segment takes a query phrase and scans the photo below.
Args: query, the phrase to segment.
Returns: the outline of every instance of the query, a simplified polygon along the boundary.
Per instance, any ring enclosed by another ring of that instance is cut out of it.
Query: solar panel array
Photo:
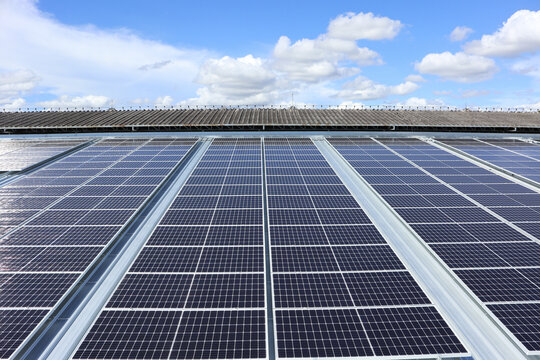
[[[315,145],[309,138],[225,138],[214,139],[124,275],[97,317],[71,356],[77,359],[260,359],[275,356],[279,358],[325,358],[370,357],[409,358],[466,356],[467,352],[435,305]],[[531,354],[540,354],[540,192],[501,176],[425,141],[409,138],[328,138],[332,145],[428,246],[430,250],[494,319]],[[0,358],[9,358],[45,319],[118,234],[141,209],[198,140],[188,138],[164,137],[156,138],[104,139],[0,188]],[[440,141],[537,182],[540,146],[514,140],[445,139]],[[75,139],[64,151],[83,142]]]
[[[29,335],[81,276],[81,275],[163,181],[196,141],[192,139],[115,139],[105,140],[75,153],[6,186],[0,188],[0,296],[0,358],[9,358]]]
[[[523,176],[539,183],[540,183],[540,146],[535,143],[528,143],[520,140],[502,139],[438,139],[442,142],[452,146],[460,150],[512,172]]]
[[[185,359],[258,359],[267,357],[266,331],[264,245],[261,159],[261,139],[245,139],[228,138],[214,140],[142,249],[75,353],[74,359],[160,359],[164,358]]]
[[[268,220],[270,237],[274,310],[278,358],[333,358],[379,356],[413,356],[467,353],[464,348],[406,268],[369,219],[310,139],[292,138],[288,139],[266,138],[264,142],[268,201]]]
[[[0,171],[19,171],[52,157],[60,154],[86,142],[86,140],[69,140],[64,139],[60,140],[10,140],[0,141]]]
[[[540,245],[532,235],[539,236],[540,222],[540,194],[420,140],[402,139],[332,138],[330,142],[356,170],[414,230],[428,244],[431,249],[524,346],[530,352],[540,351]]]

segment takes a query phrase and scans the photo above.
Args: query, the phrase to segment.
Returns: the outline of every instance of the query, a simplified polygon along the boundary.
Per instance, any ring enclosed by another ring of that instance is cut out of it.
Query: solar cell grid
[[[6,278],[0,285],[0,307],[4,308],[11,307],[17,308],[30,307],[53,307],[56,303],[64,294],[78,277],[78,274],[68,273],[22,273],[18,274],[5,274],[0,276]]]
[[[530,340],[539,337],[540,322],[533,317],[526,319],[519,313],[519,308],[530,306],[528,302],[537,301],[539,287],[532,276],[539,265],[537,252],[540,245],[529,236],[517,230],[515,220],[536,220],[536,208],[531,207],[535,200],[529,200],[528,205],[514,199],[536,198],[531,190],[508,180],[424,142],[413,139],[374,142],[369,140],[374,144],[388,149],[422,167],[424,171],[436,177],[442,183],[447,182],[466,196],[456,191],[456,195],[434,195],[429,200],[423,193],[419,193],[436,207],[421,209],[409,201],[408,206],[415,206],[411,209],[403,208],[398,196],[389,197],[384,195],[391,192],[385,191],[383,195],[396,210],[430,246],[434,251],[472,291],[482,302],[498,305],[487,305],[493,312],[524,344],[530,350],[535,348],[535,342]],[[418,220],[403,213],[414,208],[430,214],[440,211],[452,219],[451,223],[443,224],[414,224]],[[372,151],[359,144],[354,152],[349,148],[341,148],[341,144],[331,140],[337,150],[347,158],[349,153],[370,155]],[[515,301],[520,302],[514,310],[508,311],[503,307],[512,307]],[[378,168],[385,169],[386,164],[382,160]],[[535,225],[526,229],[531,235]],[[527,335],[523,336],[523,329],[529,327]],[[485,210],[486,208],[496,213],[498,217]],[[420,160],[419,154],[430,160]],[[363,169],[358,168],[358,173],[363,174]],[[403,175],[398,179],[406,182]],[[446,207],[450,202],[454,207]],[[478,206],[475,201],[486,207]],[[380,188],[373,186],[381,193]],[[458,200],[458,196],[464,200]]]
[[[358,310],[361,319],[376,355],[381,356],[411,355],[445,353],[464,353],[466,350],[447,325],[441,316],[433,306],[425,307],[383,308],[362,308]]]
[[[508,140],[498,141],[494,139],[467,139],[459,140],[437,139],[441,142],[451,146],[476,157],[537,182],[540,182],[540,148],[537,144],[527,143],[517,140]]]
[[[91,146],[33,173],[31,179],[49,179],[59,175],[55,169],[63,169],[62,178],[51,180],[45,186],[41,180],[30,182],[24,178],[11,184],[3,189],[18,197],[17,201],[5,202],[3,209],[22,205],[31,206],[38,211],[27,212],[20,220],[18,228],[13,224],[12,231],[0,239],[0,255],[3,259],[0,273],[15,272],[3,286],[2,295],[3,307],[11,308],[25,306],[37,306],[45,309],[25,335],[26,337],[80,276],[144,201],[148,197],[136,198],[105,197],[116,189],[122,187],[103,185],[87,185],[91,182],[105,185],[109,181],[96,181],[111,167],[122,162],[125,156],[134,150],[145,147],[149,139],[142,139],[138,141],[121,140],[114,143],[110,149],[99,144]],[[185,154],[196,140],[189,140],[183,148],[181,154]],[[6,341],[12,335],[7,331],[2,334],[0,342]],[[11,352],[25,339],[21,337],[14,341]],[[120,202],[130,209],[115,210]],[[165,149],[169,144],[163,144],[158,151]],[[134,146],[122,146],[126,143],[138,144]],[[170,173],[176,163],[167,169]],[[104,206],[97,210],[93,210],[99,205]],[[41,178],[41,173],[50,176]],[[8,189],[19,189],[16,193]],[[77,186],[63,186],[70,183]],[[153,190],[158,186],[154,181]],[[113,151],[120,147],[122,151]]]
[[[277,308],[338,307],[349,306],[354,306],[341,273],[276,273],[274,276],[274,300]]]
[[[374,355],[360,319],[356,310],[344,309],[304,310],[276,310],[277,346],[278,356],[284,358],[308,358],[357,357]]]
[[[524,303],[514,304],[511,303],[507,304],[496,304],[488,305],[488,307],[497,317],[524,346],[528,351],[540,351],[540,343],[538,334],[540,333],[540,304],[536,303]]]
[[[175,314],[175,326],[168,329],[167,334],[173,340],[155,344],[163,352],[147,355],[151,358],[158,357],[214,359],[233,358],[266,358],[266,337],[263,233],[262,186],[260,166],[261,147],[260,140],[215,139],[158,225],[85,339],[80,345],[75,357],[81,358],[119,356],[132,356],[115,341],[104,343],[98,353],[97,333],[105,331],[101,324],[114,324],[110,331],[121,329],[123,316],[143,325],[147,314],[134,309],[150,307],[156,310],[168,309]],[[147,329],[141,325],[133,327],[131,332],[123,335],[129,343],[145,336]],[[156,281],[151,277],[164,277],[164,281]]]
[[[264,273],[244,273],[242,274],[200,274],[196,275],[189,293],[189,296],[185,305],[185,308],[265,308],[264,297],[265,292],[264,287]]]
[[[540,288],[518,271],[514,269],[479,269],[475,270],[457,270],[456,273],[465,284],[474,291],[477,296],[485,303],[494,302],[531,301],[536,301],[540,300]]]
[[[29,310],[0,310],[0,339],[3,339],[0,343],[0,358],[9,358],[24,340],[46,315],[49,310]]]
[[[0,158],[1,162],[0,171],[20,171],[24,169],[67,151],[86,142],[88,140],[67,140],[63,139],[49,140],[10,140],[0,141]]]
[[[406,306],[431,303],[411,276],[398,276],[408,273],[399,259],[345,187],[326,162],[310,139],[277,139],[267,138],[265,142],[265,156],[280,152],[288,154],[284,161],[266,159],[266,166],[269,207],[268,211],[276,323],[277,349],[278,357],[327,357],[374,356],[373,348],[379,340],[376,331],[368,337],[358,311],[363,306]],[[447,334],[452,334],[450,338],[433,333],[422,339],[412,328],[410,334],[419,344],[428,341],[440,346],[436,349],[422,346],[394,349],[388,350],[394,355],[422,354],[431,351],[435,353],[448,353],[465,351],[448,327],[438,315],[424,317],[438,326],[442,325]],[[300,153],[307,151],[318,156],[319,160],[299,161]],[[286,179],[274,178],[276,173]],[[452,342],[456,347],[444,346]],[[404,323],[396,326],[407,328]]]

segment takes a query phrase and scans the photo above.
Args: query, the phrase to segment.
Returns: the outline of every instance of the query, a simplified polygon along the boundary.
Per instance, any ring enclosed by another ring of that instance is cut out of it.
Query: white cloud
[[[411,93],[419,88],[418,84],[410,81],[406,81],[398,85],[390,86],[376,83],[368,78],[361,76],[359,76],[352,81],[348,82],[343,85],[343,89],[338,93],[338,97],[349,100],[371,100],[384,98],[393,95],[405,95]]]
[[[17,110],[25,105],[26,105],[26,101],[22,98],[6,98],[4,99],[0,99],[0,109],[8,111]]]
[[[332,38],[322,35],[315,39],[303,39],[293,43],[287,36],[281,36],[274,48],[273,55],[273,68],[278,71],[286,74],[289,79],[305,82],[312,83],[345,76],[350,76],[356,74],[359,70],[358,66],[351,67],[350,63],[360,66],[370,65],[380,63],[379,55],[375,52],[365,47],[358,47],[355,41]]]
[[[450,36],[450,40],[454,42],[457,42],[465,40],[468,36],[474,32],[471,28],[464,26],[458,26],[451,32]]]
[[[475,40],[465,44],[464,49],[468,53],[485,56],[495,56],[510,57],[517,56],[523,53],[531,53],[540,50],[540,11],[520,10],[512,15],[494,34],[482,36],[481,40]]]
[[[39,77],[30,70],[15,70],[17,71],[12,71],[0,73],[0,97],[10,97],[25,93],[35,88],[39,82]]]
[[[173,105],[173,99],[172,97],[167,95],[168,96],[159,97],[154,101],[154,105],[160,107]]]
[[[352,76],[358,73],[361,66],[381,64],[382,62],[378,53],[366,47],[359,47],[356,41],[365,39],[374,40],[390,39],[396,36],[403,26],[399,20],[393,20],[386,17],[378,17],[370,13],[347,13],[332,20],[329,24],[327,33],[319,35],[316,39],[303,39],[293,42],[286,36],[281,36],[274,48],[272,67],[277,71],[286,75],[288,79],[308,83],[315,83],[336,78]]]
[[[424,98],[415,97],[411,97],[402,102],[399,102],[395,104],[398,107],[421,107],[434,108],[438,108],[442,106],[446,106],[446,104],[440,99],[433,99],[429,100]]]
[[[141,105],[150,103],[150,99],[148,98],[138,98],[131,100],[130,103],[138,105]]]
[[[105,96],[100,96],[90,95],[78,97],[72,97],[65,95],[63,95],[58,98],[54,100],[40,102],[36,105],[46,108],[52,108],[50,109],[59,108],[95,108],[112,107],[114,104],[114,100]]]
[[[199,73],[196,78],[196,82],[205,86],[197,90],[198,98],[192,98],[182,103],[189,104],[222,104],[226,105],[247,104],[267,104],[276,101],[278,87],[276,75],[269,67],[267,61],[260,58],[256,58],[251,55],[239,58],[233,58],[226,56],[219,59],[211,59],[201,66]]]
[[[481,56],[475,55],[471,55],[460,52],[453,54],[449,52],[432,53],[425,56],[419,63],[415,64],[416,70],[424,74],[438,75],[444,79],[449,80],[466,83],[483,81],[491,78],[498,70],[494,60]]]
[[[315,38],[292,41],[286,36],[279,38],[269,58],[259,58],[251,55],[235,58],[226,56],[218,57],[205,50],[189,50],[143,38],[128,29],[101,29],[93,25],[78,26],[68,25],[39,10],[37,0],[0,0],[0,74],[7,73],[14,79],[7,81],[0,76],[0,97],[4,104],[20,105],[27,94],[39,94],[55,99],[35,104],[47,107],[99,107],[152,104],[163,106],[173,105],[173,99],[188,99],[181,104],[277,104],[288,99],[292,91],[298,92],[300,101],[307,103],[315,101],[323,102],[339,94],[331,80],[355,76],[367,65],[383,64],[378,53],[356,42],[360,40],[394,39],[403,27],[401,21],[366,13],[346,13],[330,21],[327,32]],[[410,92],[417,88],[421,76],[415,75],[405,83],[393,86],[373,84],[372,95],[348,95],[353,96],[385,96]],[[369,89],[359,91],[369,94]],[[156,98],[160,94],[170,94]],[[323,89],[323,94],[316,92]]]
[[[387,17],[379,17],[372,14],[374,13],[360,13],[356,14],[351,12],[343,15],[340,15],[331,21],[328,27],[328,35],[333,38],[351,40],[375,40],[392,39],[397,35],[404,25],[398,20],[393,20]]]
[[[36,87],[40,80],[36,74],[29,70],[17,70],[0,73],[0,109],[15,110],[26,105],[26,101],[21,96],[27,93]]]
[[[532,104],[527,104],[519,106],[519,107],[524,108],[529,108],[536,109],[540,110],[540,100],[539,102]]]
[[[111,30],[104,30],[91,26],[72,26],[63,24],[38,9],[36,0],[1,0],[0,5],[0,44],[3,52],[0,58],[0,69],[11,71],[23,68],[32,70],[41,80],[39,85],[44,90],[57,96],[67,94],[71,96],[93,94],[98,93],[127,103],[131,99],[138,97],[155,97],[157,92],[165,92],[181,97],[191,95],[196,87],[192,82],[207,52],[186,50],[154,41],[144,39],[125,29]]]
[[[515,62],[511,67],[512,71],[525,75],[531,76],[540,79],[540,56],[533,56],[533,57]]]
[[[426,81],[421,75],[415,74],[410,74],[412,75],[408,75],[405,79],[406,81],[417,82],[426,82]]]
[[[517,105],[509,105],[509,107],[512,107],[526,109],[532,109],[540,111],[540,101],[536,102],[538,103],[529,103]]]

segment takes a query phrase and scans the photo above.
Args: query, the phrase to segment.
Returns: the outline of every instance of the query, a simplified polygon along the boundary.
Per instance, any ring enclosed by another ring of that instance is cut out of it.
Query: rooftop
[[[362,109],[347,109],[325,108],[321,109],[275,108],[223,108],[197,109],[146,110],[114,110],[8,112],[0,113],[0,128],[6,133],[102,132],[121,131],[155,131],[248,130],[264,131],[281,130],[308,130],[425,131],[483,132],[515,132],[536,133],[540,132],[540,112],[524,112],[444,110]]]

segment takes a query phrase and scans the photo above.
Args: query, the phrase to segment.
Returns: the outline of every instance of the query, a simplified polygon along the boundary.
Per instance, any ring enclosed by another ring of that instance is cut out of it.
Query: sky
[[[0,0],[0,110],[88,108],[144,108],[213,105],[317,106],[326,105],[349,107],[384,105],[411,107],[503,108],[519,107],[540,109],[540,5],[539,1],[397,1],[302,1],[162,1],[118,0],[112,1]]]

